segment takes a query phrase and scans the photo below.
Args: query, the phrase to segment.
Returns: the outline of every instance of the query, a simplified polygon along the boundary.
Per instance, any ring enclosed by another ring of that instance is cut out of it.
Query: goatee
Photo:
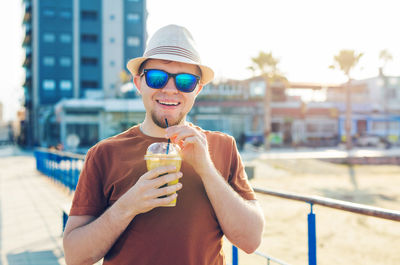
[[[151,115],[152,119],[155,124],[161,128],[167,128],[169,126],[179,125],[184,117],[185,116],[181,116],[177,118],[179,119],[174,120],[172,119],[168,119],[168,126],[167,125],[165,121],[166,117],[158,116],[157,116],[155,112],[152,112]]]

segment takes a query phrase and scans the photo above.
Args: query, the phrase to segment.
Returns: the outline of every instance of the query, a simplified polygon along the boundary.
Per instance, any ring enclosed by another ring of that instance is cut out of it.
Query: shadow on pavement
[[[357,180],[356,175],[355,173],[353,164],[348,164],[349,173],[350,179],[350,181],[354,188],[354,191],[358,191],[359,189]]]
[[[59,265],[58,259],[54,254],[52,251],[48,250],[46,251],[41,251],[33,252],[27,251],[16,254],[8,254],[7,256],[7,260],[9,265],[28,265],[35,264],[40,265]]]

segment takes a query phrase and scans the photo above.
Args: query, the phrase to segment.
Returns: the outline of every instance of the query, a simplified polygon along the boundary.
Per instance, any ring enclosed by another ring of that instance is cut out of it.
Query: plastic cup
[[[164,142],[157,142],[150,145],[147,150],[145,157],[147,167],[148,171],[156,168],[161,166],[172,165],[176,166],[176,172],[180,172],[181,164],[182,160],[180,154],[180,147],[177,145],[169,142],[168,155],[167,152],[168,143]],[[171,185],[174,185],[178,183],[178,179],[170,182],[165,185],[161,186],[160,188]],[[163,206],[170,207],[176,206],[176,198],[171,203]]]

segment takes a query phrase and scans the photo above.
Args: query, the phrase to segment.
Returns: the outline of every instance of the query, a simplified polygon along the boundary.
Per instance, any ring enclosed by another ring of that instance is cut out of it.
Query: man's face
[[[166,118],[168,121],[168,125],[171,126],[181,124],[186,118],[186,116],[193,106],[196,97],[202,88],[202,87],[199,83],[194,91],[189,93],[185,93],[177,90],[173,78],[169,78],[167,85],[161,89],[155,89],[148,87],[145,80],[145,76],[136,76],[134,80],[136,86],[140,91],[146,111],[146,119],[150,118],[153,123],[162,128],[167,128],[165,120]],[[189,73],[199,75],[199,69],[193,65],[175,62],[171,62],[162,60],[147,60],[143,69],[159,69],[171,73]]]

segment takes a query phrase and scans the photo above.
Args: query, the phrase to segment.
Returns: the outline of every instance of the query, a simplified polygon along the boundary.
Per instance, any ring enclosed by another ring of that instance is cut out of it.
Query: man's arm
[[[249,201],[244,199],[235,191],[232,188],[218,172],[212,164],[211,167],[200,173],[204,185],[208,196],[216,213],[217,217],[226,237],[235,245],[243,250],[247,253],[252,253],[257,249],[261,242],[264,225],[264,218],[262,210],[259,204],[256,200]]]
[[[97,219],[92,216],[69,216],[64,235],[63,242],[66,262],[70,265],[92,264],[103,258],[110,249],[121,234],[137,214],[148,212],[156,207],[169,204],[177,197],[176,193],[163,198],[158,197],[170,194],[177,191],[182,188],[182,184],[180,183],[162,188],[159,187],[183,176],[181,172],[171,173],[175,170],[175,166],[164,166],[149,171],[139,178],[137,182]],[[164,174],[165,176],[157,177]]]
[[[173,139],[174,142],[181,144],[182,148],[183,160],[192,165],[201,178],[207,194],[216,213],[218,220],[225,235],[231,242],[246,252],[251,253],[255,251],[260,244],[264,225],[264,217],[260,205],[255,201],[246,201],[228,184],[215,167],[210,157],[207,140],[206,136],[201,132],[189,126],[181,125],[183,126],[173,126],[168,128],[166,137]]]

